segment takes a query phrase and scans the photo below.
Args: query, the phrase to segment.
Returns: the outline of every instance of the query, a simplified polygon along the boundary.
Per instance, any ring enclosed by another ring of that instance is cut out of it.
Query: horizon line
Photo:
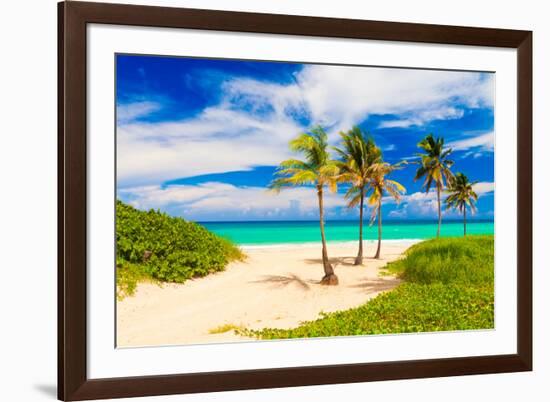
[[[274,219],[268,220],[191,220],[180,216],[180,217],[189,221],[201,224],[204,223],[279,223],[283,222],[287,223],[298,222],[319,222],[319,219],[310,219],[278,220]],[[415,218],[405,219],[391,219],[385,218],[384,223],[411,223],[415,222],[432,223],[438,223],[437,219],[419,219]],[[331,222],[358,222],[358,219],[326,219],[324,223]],[[471,219],[467,220],[467,223],[476,222],[494,222],[494,218],[481,218],[479,219]],[[463,223],[463,219],[459,218],[453,218],[451,219],[443,219],[442,224],[446,222]]]

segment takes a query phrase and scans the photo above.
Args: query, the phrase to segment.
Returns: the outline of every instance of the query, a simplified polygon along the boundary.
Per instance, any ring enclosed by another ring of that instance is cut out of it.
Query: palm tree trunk
[[[364,199],[364,187],[362,187],[361,190],[360,206],[359,227],[359,248],[357,256],[355,260],[354,265],[362,265],[363,259],[363,221]]]
[[[338,285],[338,279],[334,272],[333,268],[329,261],[328,256],[326,244],[326,240],[324,228],[324,218],[323,195],[323,190],[320,185],[317,190],[319,204],[320,224],[320,228],[322,243],[322,256],[323,266],[325,274],[321,281],[321,284],[328,285]]]
[[[464,232],[464,236],[466,236],[466,207],[465,206],[463,212],[463,216]]]
[[[377,250],[374,258],[379,260],[380,256],[381,247],[382,233],[382,213],[381,215],[382,201],[380,197],[378,208],[378,241]]]
[[[441,224],[441,190],[439,186],[437,186],[437,194],[438,212],[438,221],[437,236],[439,239],[440,234]]]

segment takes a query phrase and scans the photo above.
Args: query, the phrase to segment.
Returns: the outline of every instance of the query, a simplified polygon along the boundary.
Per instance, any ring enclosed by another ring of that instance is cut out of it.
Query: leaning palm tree
[[[359,247],[357,256],[353,265],[361,265],[363,260],[363,221],[364,203],[365,195],[370,178],[370,172],[369,168],[375,163],[381,161],[381,152],[380,148],[376,146],[372,138],[367,139],[359,127],[354,126],[350,131],[340,133],[342,140],[342,148],[335,148],[341,159],[339,163],[340,170],[339,181],[349,183],[350,187],[344,196],[348,201],[348,208],[356,208],[359,204]]]
[[[278,177],[270,183],[270,188],[279,191],[286,187],[292,186],[313,185],[317,192],[319,208],[320,228],[322,243],[322,258],[325,276],[321,279],[321,284],[332,285],[337,285],[338,281],[328,257],[324,225],[323,193],[325,186],[332,192],[337,191],[337,177],[339,169],[336,161],[332,160],[328,151],[327,133],[318,125],[306,133],[301,133],[289,143],[290,149],[295,152],[300,152],[305,156],[304,160],[292,159],[282,161],[276,173]]]
[[[402,194],[406,192],[405,187],[397,181],[388,179],[387,176],[392,172],[402,167],[403,162],[392,165],[386,162],[381,161],[372,165],[370,169],[370,177],[369,190],[370,194],[368,202],[372,207],[371,225],[376,219],[378,224],[378,243],[376,253],[374,258],[379,259],[380,257],[382,234],[382,202],[385,195],[387,194],[399,202]]]
[[[466,210],[468,206],[474,214],[476,210],[475,203],[478,198],[478,194],[474,191],[473,186],[477,182],[469,182],[467,176],[462,173],[457,173],[453,179],[449,182],[448,191],[450,194],[446,200],[446,208],[453,208],[458,210],[463,213],[464,236],[466,236]]]
[[[454,162],[447,158],[453,150],[450,148],[444,149],[444,138],[440,137],[434,138],[432,134],[428,134],[423,140],[418,143],[418,147],[426,152],[417,155],[421,158],[420,165],[416,172],[414,181],[424,177],[424,181],[423,186],[428,194],[433,184],[435,186],[437,194],[438,214],[437,238],[440,236],[441,222],[442,217],[441,212],[441,193],[445,186],[445,181],[449,182],[452,179],[453,175],[450,169]]]

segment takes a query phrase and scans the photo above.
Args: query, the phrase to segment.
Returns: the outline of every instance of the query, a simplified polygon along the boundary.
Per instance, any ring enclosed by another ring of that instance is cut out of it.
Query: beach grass
[[[122,300],[126,297],[134,294],[139,282],[147,281],[153,279],[142,264],[133,264],[122,261],[117,265],[116,277],[117,291],[117,299]]]
[[[482,285],[492,284],[494,280],[494,238],[491,234],[461,237],[433,239],[417,243],[407,250],[405,258],[389,263],[385,268],[388,273],[398,276],[408,282],[423,284],[443,283],[447,284]]]
[[[210,334],[219,334],[228,332],[232,331],[237,332],[242,329],[242,326],[234,325],[236,324],[227,323],[211,329],[207,332]]]
[[[429,240],[418,244],[410,248],[403,259],[386,265],[387,271],[404,279],[404,283],[395,289],[380,295],[356,308],[322,315],[318,320],[306,322],[294,329],[280,329],[268,328],[260,330],[239,330],[238,334],[264,339],[274,339],[382,334],[483,329],[494,328],[493,252],[494,242],[493,236],[470,236],[462,238],[450,238]]]

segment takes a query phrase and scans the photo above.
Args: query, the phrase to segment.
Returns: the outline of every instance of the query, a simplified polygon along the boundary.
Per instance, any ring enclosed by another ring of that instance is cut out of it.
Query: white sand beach
[[[228,325],[257,329],[269,327],[276,328],[290,328],[298,326],[301,322],[317,319],[321,312],[333,312],[358,306],[382,292],[390,290],[399,284],[399,280],[390,276],[379,276],[379,270],[388,262],[398,259],[413,242],[384,242],[382,248],[382,260],[371,259],[376,247],[371,243],[366,244],[366,256],[363,266],[352,266],[357,249],[357,243],[328,244],[328,252],[340,282],[339,286],[326,286],[318,285],[323,273],[320,257],[320,245],[289,245],[273,247],[260,247],[244,249],[248,257],[246,261],[230,264],[225,271],[189,281],[183,284],[165,284],[161,286],[149,283],[140,284],[135,294],[117,303],[117,346],[121,347],[249,341],[251,339],[236,335],[232,330],[221,333],[210,333],[221,326]]]

